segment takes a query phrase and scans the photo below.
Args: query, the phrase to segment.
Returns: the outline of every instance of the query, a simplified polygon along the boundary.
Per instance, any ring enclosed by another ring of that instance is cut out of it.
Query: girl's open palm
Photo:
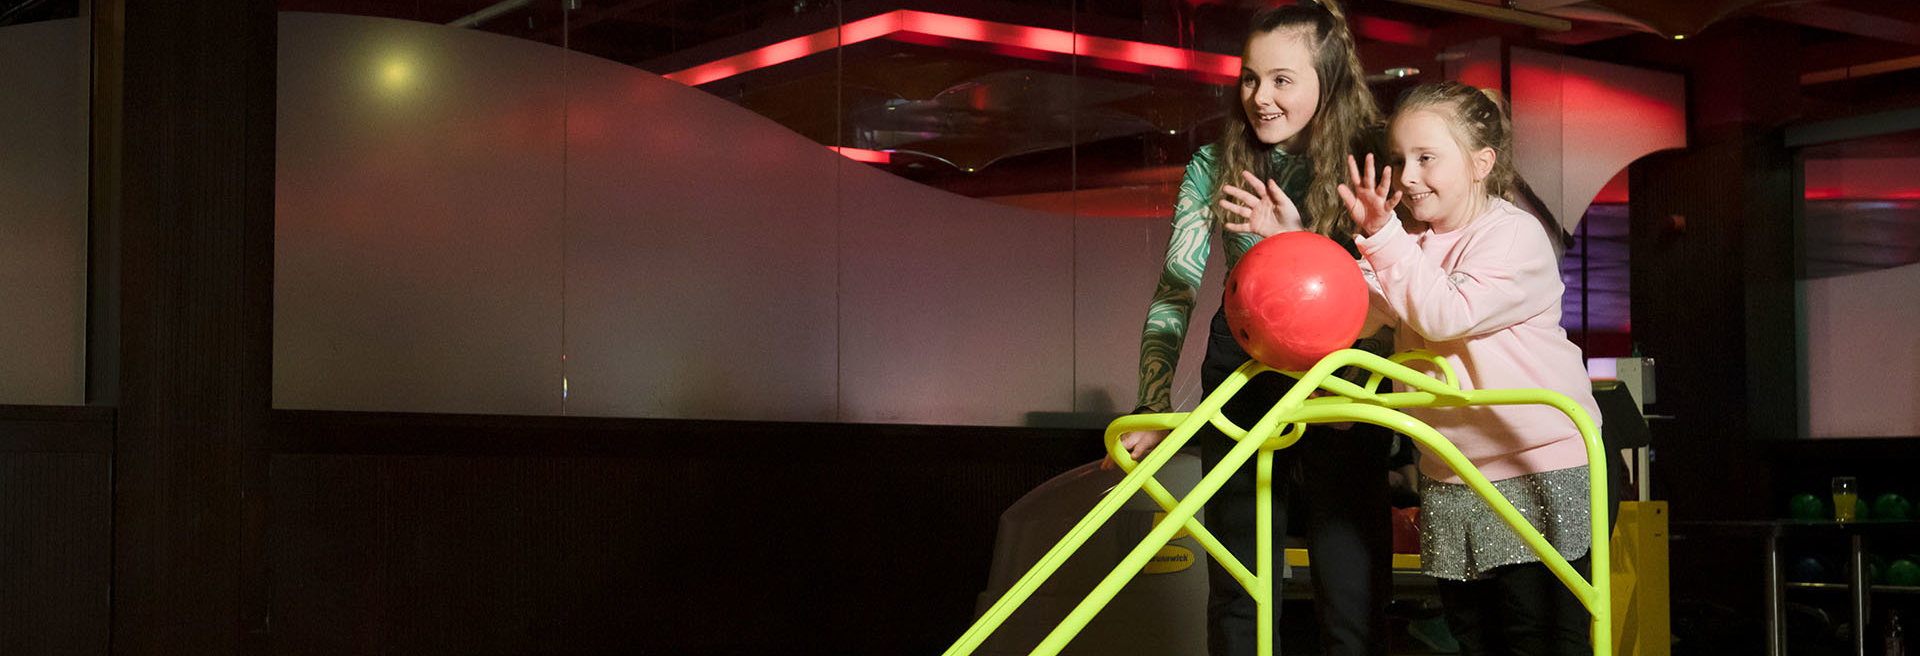
[[[1394,207],[1398,205],[1402,196],[1401,192],[1392,190],[1393,171],[1389,165],[1379,176],[1375,175],[1373,154],[1367,154],[1364,178],[1354,156],[1348,156],[1349,182],[1338,186],[1337,190],[1363,235],[1371,236],[1395,218]]]
[[[1255,234],[1263,238],[1286,232],[1302,230],[1302,218],[1297,208],[1276,182],[1270,180],[1262,181],[1250,172],[1241,171],[1247,186],[1245,190],[1233,185],[1223,185],[1222,190],[1224,196],[1219,202],[1221,208],[1240,217],[1241,221],[1228,221],[1222,226],[1229,231]]]

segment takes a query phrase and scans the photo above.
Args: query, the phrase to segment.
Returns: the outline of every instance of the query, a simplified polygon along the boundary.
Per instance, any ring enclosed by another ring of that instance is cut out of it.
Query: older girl
[[[1347,243],[1354,225],[1335,191],[1349,156],[1378,138],[1379,113],[1368,90],[1344,13],[1330,0],[1284,5],[1256,14],[1244,46],[1239,91],[1225,136],[1195,153],[1176,200],[1173,232],[1142,338],[1138,412],[1171,412],[1170,386],[1215,229],[1223,229],[1228,269],[1259,239],[1289,230],[1309,230]],[[1277,452],[1277,471],[1297,470],[1305,491],[1306,528],[1324,652],[1333,655],[1385,654],[1385,606],[1389,600],[1391,539],[1385,471],[1389,432],[1366,425],[1345,430],[1316,425],[1294,447]],[[1231,575],[1216,564],[1210,567],[1209,650],[1210,654],[1255,654],[1257,604]],[[1253,468],[1245,466],[1206,506],[1205,523],[1242,562],[1252,562],[1256,542]],[[1201,378],[1208,393],[1250,357],[1235,343],[1223,314],[1214,314]],[[1257,376],[1226,407],[1224,413],[1240,426],[1251,427],[1294,382],[1276,373]],[[1211,470],[1235,443],[1209,426],[1194,438],[1201,445],[1203,466]],[[1166,437],[1166,431],[1142,431],[1121,438],[1137,459]],[[1285,481],[1275,482],[1275,545],[1284,542],[1288,495]],[[1362,341],[1384,352],[1387,336]]]

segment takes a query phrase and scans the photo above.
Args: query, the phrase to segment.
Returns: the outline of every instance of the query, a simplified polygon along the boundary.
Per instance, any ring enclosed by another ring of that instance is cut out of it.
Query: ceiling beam
[[[1920,49],[1913,46],[1866,38],[1850,38],[1812,45],[1803,44],[1799,49],[1797,63],[1802,73],[1848,67],[1920,54]]]
[[[1765,8],[1757,12],[1765,17],[1806,26],[1910,45],[1920,45],[1920,25],[1883,16],[1830,5],[1809,3]]]
[[[1572,29],[1572,22],[1566,19],[1476,2],[1469,0],[1392,0],[1396,2],[1505,22],[1518,24],[1540,29],[1555,31],[1566,31]]]

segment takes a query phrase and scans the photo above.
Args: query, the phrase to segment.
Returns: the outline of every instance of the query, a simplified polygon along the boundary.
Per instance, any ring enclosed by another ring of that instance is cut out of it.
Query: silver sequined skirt
[[[1540,561],[1533,552],[1468,485],[1440,482],[1421,476],[1421,553],[1423,570],[1430,576],[1453,580],[1473,580],[1500,566]],[[1591,521],[1588,466],[1581,466],[1493,481],[1493,487],[1503,494],[1564,558],[1570,561],[1585,556],[1590,548]]]

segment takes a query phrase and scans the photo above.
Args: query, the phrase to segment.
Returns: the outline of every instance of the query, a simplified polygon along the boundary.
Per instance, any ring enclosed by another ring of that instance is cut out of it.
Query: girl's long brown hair
[[[1306,129],[1307,149],[1312,175],[1303,197],[1292,199],[1302,212],[1306,230],[1338,239],[1349,238],[1356,227],[1337,194],[1336,186],[1345,180],[1348,155],[1378,151],[1380,113],[1364,82],[1364,72],[1344,11],[1332,0],[1304,1],[1263,10],[1254,15],[1247,39],[1279,30],[1300,30],[1309,40],[1319,84],[1318,106]],[[1230,120],[1216,149],[1218,165],[1210,201],[1216,222],[1227,218],[1218,205],[1224,185],[1242,182],[1239,171],[1249,171],[1263,179],[1269,179],[1268,162],[1272,146],[1259,142],[1250,127],[1238,93],[1228,95]]]

